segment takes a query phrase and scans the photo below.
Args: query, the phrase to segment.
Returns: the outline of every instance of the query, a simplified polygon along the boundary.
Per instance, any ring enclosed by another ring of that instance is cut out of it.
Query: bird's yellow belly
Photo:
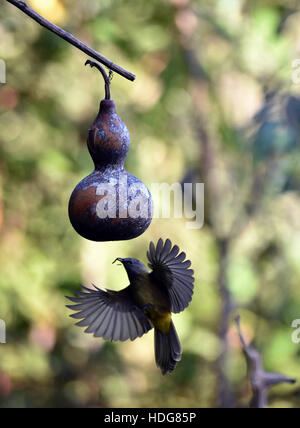
[[[136,285],[134,290],[135,300],[139,307],[143,308],[146,315],[151,321],[155,328],[156,328],[165,334],[169,332],[171,321],[171,314],[169,310],[169,305],[164,294],[159,291],[159,289],[151,284],[141,281],[141,283]]]
[[[150,319],[155,328],[156,328],[163,333],[166,334],[169,332],[171,323],[171,313],[167,312],[159,312],[155,307],[151,309],[147,312],[148,319],[149,318]]]

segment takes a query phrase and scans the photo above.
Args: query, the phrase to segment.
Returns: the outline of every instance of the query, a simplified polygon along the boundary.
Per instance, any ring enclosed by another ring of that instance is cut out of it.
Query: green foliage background
[[[114,74],[111,97],[116,101],[118,113],[130,130],[132,142],[126,168],[146,183],[163,182],[203,181],[203,151],[198,126],[201,121],[214,147],[214,169],[219,189],[209,200],[205,227],[200,230],[187,230],[185,220],[154,220],[148,231],[137,240],[121,243],[92,243],[77,236],[69,222],[67,212],[68,199],[75,185],[93,170],[85,142],[88,128],[97,112],[104,88],[99,74],[83,66],[86,56],[40,27],[16,9],[2,0],[0,12],[0,56],[7,64],[7,84],[0,86],[0,316],[7,323],[7,344],[0,346],[0,407],[61,407],[65,406],[152,407],[216,407],[219,386],[217,363],[223,344],[219,337],[222,300],[218,284],[220,257],[217,244],[233,225],[246,217],[248,204],[254,203],[259,205],[231,247],[228,268],[228,283],[234,305],[232,317],[239,311],[248,342],[253,339],[263,354],[266,368],[298,378],[300,346],[292,343],[292,321],[300,317],[300,187],[299,162],[300,86],[292,82],[292,60],[299,57],[300,35],[300,15],[294,1],[200,0],[151,0],[27,1],[35,8],[49,6],[48,17],[111,59],[138,75],[134,84]],[[195,296],[189,309],[174,318],[184,349],[183,359],[172,376],[162,377],[153,360],[153,332],[132,343],[111,343],[93,339],[74,326],[67,309],[64,296],[83,284],[119,289],[127,285],[126,272],[110,263],[117,257],[136,257],[144,260],[149,242],[163,236],[178,244],[192,260],[196,278]],[[247,406],[251,395],[247,381],[246,365],[233,324],[227,335],[229,350],[225,369],[240,406]],[[273,389],[269,400],[272,407],[299,407],[299,389],[288,385]],[[254,177],[258,177],[252,194],[253,200],[248,197]]]

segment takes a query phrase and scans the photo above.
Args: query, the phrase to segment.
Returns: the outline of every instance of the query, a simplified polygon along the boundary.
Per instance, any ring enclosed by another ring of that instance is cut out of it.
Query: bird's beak
[[[114,264],[118,261],[122,263],[123,265],[123,260],[125,259],[120,258],[116,258],[116,260],[112,263]]]

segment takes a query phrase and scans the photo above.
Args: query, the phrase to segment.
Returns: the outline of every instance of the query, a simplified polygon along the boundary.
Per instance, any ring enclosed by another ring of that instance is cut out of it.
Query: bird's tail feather
[[[182,352],[180,342],[175,328],[173,322],[171,322],[170,331],[166,334],[162,333],[157,329],[155,329],[155,334],[154,338],[155,346],[155,357],[157,366],[161,369],[163,376],[167,373],[171,373],[175,369],[177,362],[181,360],[181,356]]]

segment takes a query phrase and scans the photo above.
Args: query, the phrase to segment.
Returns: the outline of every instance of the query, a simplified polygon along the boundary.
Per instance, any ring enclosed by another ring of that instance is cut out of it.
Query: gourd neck
[[[95,165],[95,170],[118,169],[124,169],[124,165],[130,144],[130,136],[127,128],[116,113],[114,100],[101,100],[99,112],[90,129],[89,130],[87,142],[90,153]]]

